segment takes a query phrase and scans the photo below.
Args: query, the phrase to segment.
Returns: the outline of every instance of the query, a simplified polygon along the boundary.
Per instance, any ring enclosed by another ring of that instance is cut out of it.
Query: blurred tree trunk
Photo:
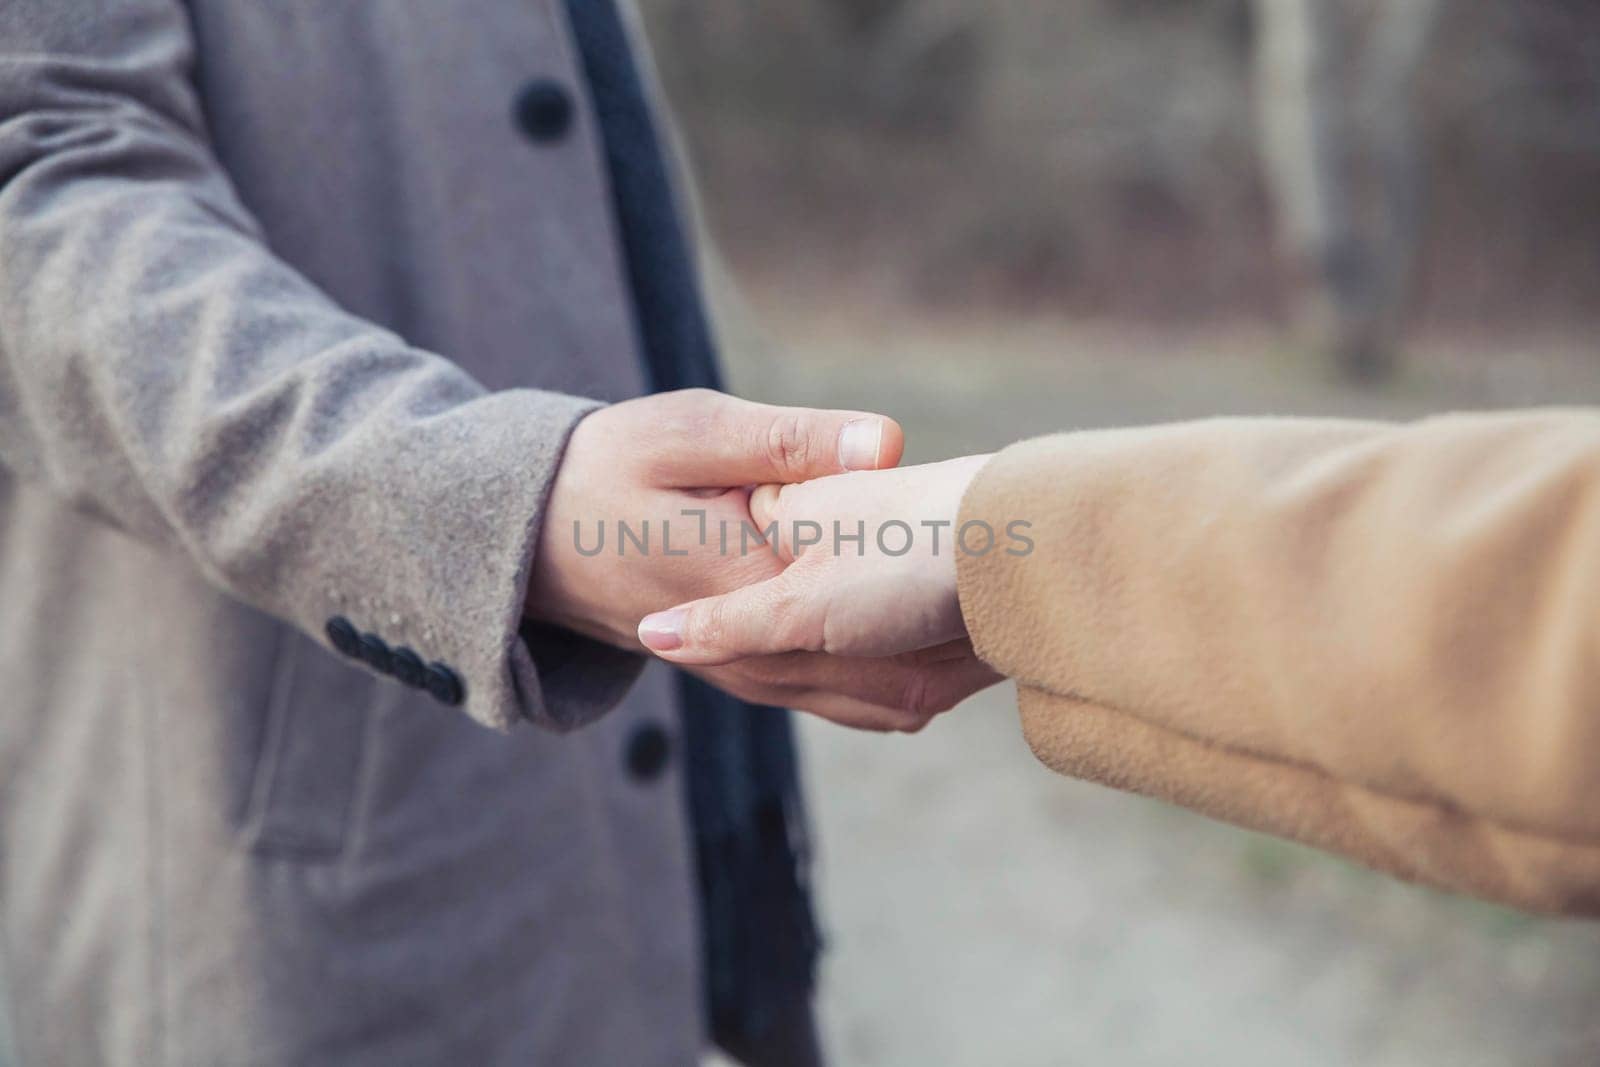
[[[1276,215],[1279,246],[1290,271],[1296,326],[1306,341],[1349,379],[1372,380],[1392,374],[1422,216],[1420,167],[1413,99],[1415,78],[1436,16],[1437,0],[1382,0],[1360,68],[1369,99],[1358,115],[1345,108],[1354,50],[1352,24],[1341,0],[1256,0],[1258,129],[1264,172]],[[1366,227],[1355,182],[1357,158],[1370,154],[1374,176]]]
[[[1424,218],[1425,155],[1416,100],[1418,79],[1441,7],[1439,0],[1387,0],[1379,10],[1363,80],[1367,95],[1364,106],[1374,171],[1374,236],[1377,306],[1375,310],[1377,334],[1392,348],[1398,343],[1409,306]]]

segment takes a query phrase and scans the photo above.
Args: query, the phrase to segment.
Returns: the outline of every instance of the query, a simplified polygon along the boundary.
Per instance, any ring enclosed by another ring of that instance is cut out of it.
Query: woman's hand
[[[776,526],[776,554],[788,564],[774,577],[718,596],[697,600],[645,618],[639,628],[640,641],[663,658],[684,665],[728,664],[748,657],[795,651],[822,652],[849,657],[888,656],[946,645],[969,654],[956,589],[957,516],[964,490],[988,457],[974,456],[910,468],[848,473],[797,484],[761,486],[750,498],[750,514],[764,531]]]

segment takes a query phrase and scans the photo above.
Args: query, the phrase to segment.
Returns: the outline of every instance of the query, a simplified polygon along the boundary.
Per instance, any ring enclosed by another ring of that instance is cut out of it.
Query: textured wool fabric
[[[1440,417],[1406,425],[1310,420],[1230,420],[1048,437],[1005,449],[977,476],[962,505],[962,521],[1031,521],[1032,554],[963,557],[958,564],[961,603],[980,655],[1019,682],[1025,736],[1043,761],[1059,771],[1174,801],[1211,815],[1327,848],[1407,878],[1544,912],[1600,913],[1600,670],[1600,598],[1600,415],[1583,409]]]
[[[459,366],[343,310],[263,246],[264,235],[209,155],[201,104],[184,74],[192,60],[175,5],[135,4],[102,19],[81,19],[66,5],[18,1],[0,23],[10,55],[0,76],[7,127],[0,149],[6,255],[0,263],[0,309],[4,325],[0,454],[12,471],[151,544],[179,545],[220,590],[319,637],[333,615],[454,668],[465,680],[467,711],[502,729],[526,717],[569,728],[614,702],[637,671],[637,658],[588,649],[632,670],[562,670],[551,678],[615,683],[602,693],[547,700],[518,628],[538,518],[566,435],[596,402],[530,388],[489,391]],[[626,356],[633,347],[604,320],[594,328]],[[599,202],[585,212],[595,233],[606,232]]]
[[[672,677],[639,656],[521,625],[523,587],[545,495],[571,426],[596,405],[646,388],[593,113],[560,0],[269,4],[228,0],[9,0],[0,6],[0,598],[0,928],[21,1061],[71,1064],[692,1063],[702,1045],[691,855],[678,765],[631,775],[625,753],[642,727],[676,731]],[[465,707],[450,708],[329,648],[331,616],[459,674]],[[517,128],[513,103],[531,82],[572,101],[570,128],[538,141]]]

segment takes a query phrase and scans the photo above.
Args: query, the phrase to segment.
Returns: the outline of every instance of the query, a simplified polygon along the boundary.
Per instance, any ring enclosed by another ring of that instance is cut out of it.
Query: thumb
[[[638,636],[645,648],[674,663],[697,666],[718,666],[749,657],[810,649],[802,636],[807,628],[803,603],[793,592],[782,574],[716,597],[702,599],[647,616],[639,623]]]
[[[761,405],[706,390],[688,390],[655,398],[665,410],[656,422],[654,447],[660,458],[653,467],[665,488],[719,488],[775,482],[797,482],[851,470],[888,468],[897,465],[903,451],[903,430],[890,418],[870,413]]]

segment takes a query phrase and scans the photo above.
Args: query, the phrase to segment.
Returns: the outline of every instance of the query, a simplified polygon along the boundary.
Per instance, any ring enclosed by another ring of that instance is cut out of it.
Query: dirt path
[[[1019,1067],[1092,1063],[1124,1065],[1573,1065],[1600,1062],[1600,925],[1542,921],[1394,883],[1328,858],[1154,803],[1054,777],[1036,763],[1020,739],[1008,689],[974,699],[915,738],[873,738],[808,724],[802,729],[821,851],[820,881],[830,938],[823,1001],[831,1047],[840,1065]],[[1452,406],[1489,406],[1600,395],[1587,369],[1517,360],[1516,369],[1468,360],[1379,396],[1347,392],[1263,356],[1259,339],[1186,343],[1050,326],[890,325],[814,309],[780,309],[776,327],[795,356],[746,347],[735,361],[736,386],[757,398],[887,410],[905,422],[915,459],[953,455],[1048,430],[1224,413],[1332,413],[1400,416]]]

